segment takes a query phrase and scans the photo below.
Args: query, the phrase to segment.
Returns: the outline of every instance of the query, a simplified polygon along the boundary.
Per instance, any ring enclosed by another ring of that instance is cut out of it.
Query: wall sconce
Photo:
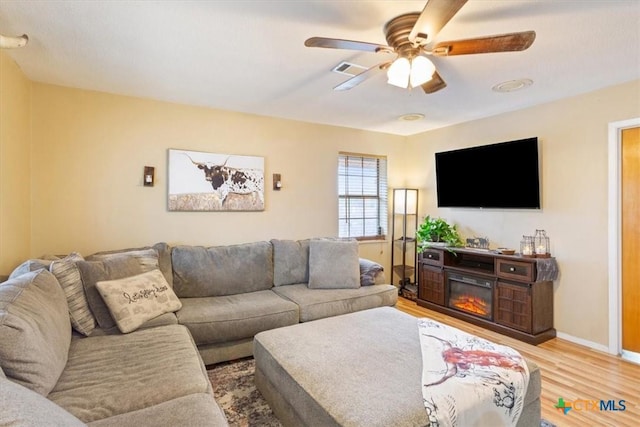
[[[399,188],[394,190],[394,197],[393,201],[395,214],[402,214],[413,215],[417,214],[417,203],[418,189]]]
[[[154,167],[146,166],[144,167],[143,180],[143,184],[144,186],[153,187],[155,179],[154,178]]]
[[[282,187],[281,174],[273,174],[273,190],[278,191],[280,191]]]

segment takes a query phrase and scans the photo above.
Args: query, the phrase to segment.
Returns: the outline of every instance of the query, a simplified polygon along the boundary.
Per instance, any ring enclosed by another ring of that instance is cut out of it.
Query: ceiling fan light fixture
[[[430,80],[431,80],[433,75],[435,71],[435,65],[427,58],[423,56],[416,56],[411,62],[410,81],[411,87],[416,87],[420,86]]]
[[[388,83],[403,88],[407,88],[410,86],[413,88],[420,86],[432,79],[435,69],[435,65],[427,58],[423,56],[417,56],[410,60],[405,57],[399,57],[392,63],[387,72]]]
[[[393,62],[387,71],[388,83],[395,86],[403,88],[407,88],[409,84],[409,80],[411,68],[411,65],[408,59],[404,57],[399,57]]]

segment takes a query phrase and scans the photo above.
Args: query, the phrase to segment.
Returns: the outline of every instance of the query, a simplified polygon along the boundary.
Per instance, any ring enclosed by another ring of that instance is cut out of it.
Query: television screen
[[[540,195],[538,149],[538,138],[534,137],[525,139],[436,153],[435,158],[437,189],[437,207],[499,208],[508,209],[540,209]]]

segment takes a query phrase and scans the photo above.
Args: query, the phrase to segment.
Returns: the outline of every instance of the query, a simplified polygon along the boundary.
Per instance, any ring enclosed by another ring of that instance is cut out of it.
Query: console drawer
[[[526,262],[514,261],[506,259],[496,258],[496,268],[497,276],[508,279],[517,280],[528,282],[533,282],[535,279],[535,264]]]
[[[444,262],[443,251],[439,250],[430,249],[426,248],[428,249],[424,249],[421,255],[421,260],[425,263],[431,265],[438,266],[442,267]]]

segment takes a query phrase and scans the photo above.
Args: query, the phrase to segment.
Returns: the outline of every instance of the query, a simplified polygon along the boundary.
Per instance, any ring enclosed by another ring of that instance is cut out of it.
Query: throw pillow
[[[100,261],[79,261],[76,263],[80,271],[87,300],[90,308],[99,326],[104,329],[113,328],[116,324],[96,287],[96,283],[100,281],[120,279],[140,274],[158,268],[158,265],[142,265],[137,258],[129,256],[118,256]]]
[[[71,327],[65,295],[54,275],[42,269],[35,272],[27,273],[3,283],[0,287],[0,365],[7,378],[46,397],[56,384],[66,365],[71,341]]]
[[[315,239],[310,241],[309,252],[309,278],[308,287],[312,289],[325,289],[360,288],[360,279],[358,245],[357,241],[353,240],[341,240]]]
[[[359,259],[360,277],[360,282],[362,286],[367,286],[384,283],[384,276],[383,269],[382,265],[367,259],[362,258]]]
[[[156,269],[142,274],[118,280],[99,281],[95,284],[122,334],[134,331],[147,321],[166,313],[177,311],[183,306],[160,271]]]
[[[37,259],[30,259],[25,261],[13,270],[10,274],[8,279],[13,279],[27,273],[41,269],[48,269],[53,260]]]
[[[85,293],[79,269],[76,264],[77,261],[83,261],[84,259],[79,253],[73,252],[61,260],[53,261],[49,269],[56,277],[66,296],[72,327],[78,332],[86,336],[90,335],[96,326],[95,319],[90,309]]]
[[[305,283],[309,281],[309,240],[301,240],[297,241],[291,240],[282,240],[272,239],[274,263],[274,285],[278,286]]]

